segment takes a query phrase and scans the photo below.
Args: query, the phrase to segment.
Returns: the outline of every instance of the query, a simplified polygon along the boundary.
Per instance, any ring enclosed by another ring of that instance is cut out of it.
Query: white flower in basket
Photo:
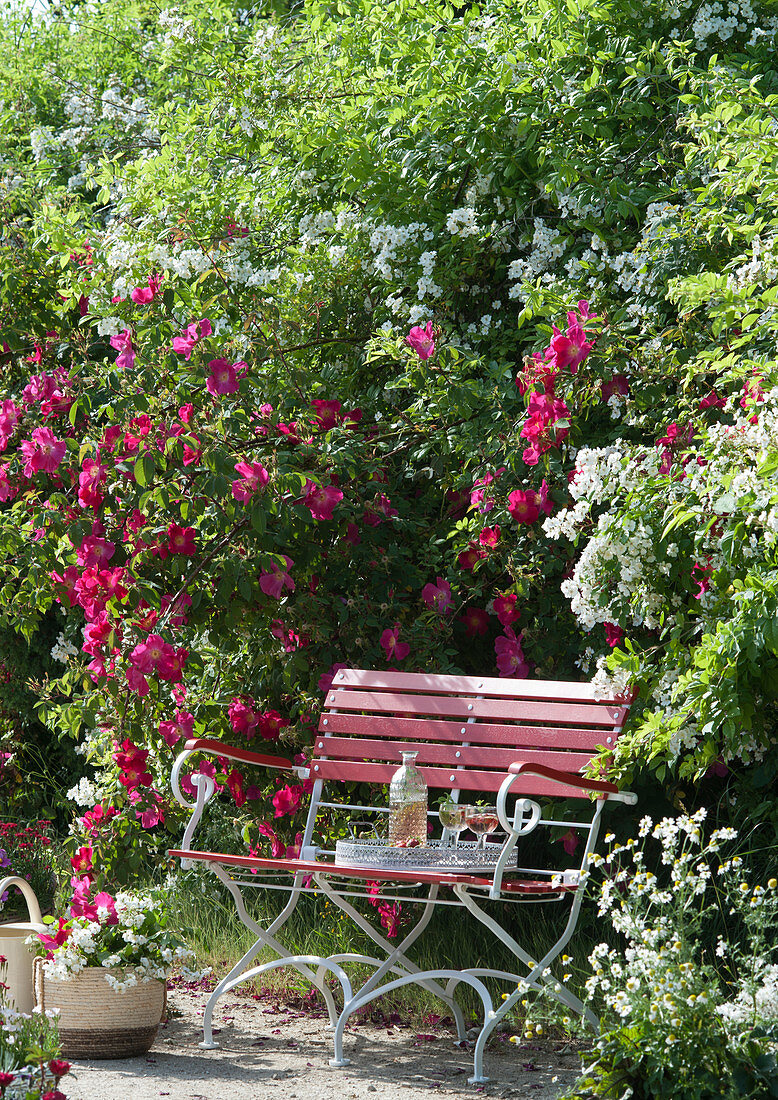
[[[83,878],[76,886],[68,918],[60,918],[52,933],[40,933],[33,937],[37,950],[35,986],[39,1006],[44,1009],[59,1008],[59,1033],[64,1053],[69,1057],[96,1057],[111,1058],[134,1055],[149,1049],[154,1040],[165,1006],[165,979],[175,961],[191,954],[177,934],[168,929],[165,898],[159,890],[141,894],[121,892],[114,897],[103,892],[90,899],[90,882]]]
[[[106,980],[112,988],[129,988],[137,983],[165,979],[173,963],[191,954],[178,935],[167,928],[167,912],[163,896],[157,891],[140,894],[119,891],[115,897],[103,892],[90,901],[87,887],[77,887],[71,905],[70,918],[60,918],[54,933],[39,933],[29,939],[44,960],[43,971],[46,977],[64,982],[90,967],[104,967]],[[112,972],[120,969],[124,975],[118,981]]]

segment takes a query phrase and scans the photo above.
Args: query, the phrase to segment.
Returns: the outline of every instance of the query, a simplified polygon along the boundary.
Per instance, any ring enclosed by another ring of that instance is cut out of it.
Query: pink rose
[[[175,352],[184,356],[186,360],[190,360],[193,349],[201,339],[211,335],[213,330],[211,323],[206,317],[197,322],[193,322],[182,332],[181,336],[173,338],[172,347]]]
[[[410,647],[408,643],[398,641],[400,630],[400,623],[395,623],[393,628],[384,630],[380,638],[380,644],[385,652],[387,660],[394,660],[401,661],[410,653]]]
[[[266,594],[276,599],[280,599],[285,588],[291,591],[295,591],[295,584],[288,571],[294,563],[292,559],[285,555],[281,555],[287,568],[275,562],[271,566],[270,571],[262,570],[260,577],[260,588]]]
[[[436,584],[428,583],[422,589],[421,596],[427,607],[435,610],[441,615],[446,614],[451,607],[453,603],[450,586],[448,582],[438,576]]]
[[[235,365],[231,364],[224,357],[209,361],[208,366],[212,370],[206,381],[206,388],[212,396],[225,395],[237,392],[239,388],[239,384]]]
[[[492,527],[484,527],[480,533],[479,538],[479,542],[483,547],[492,548],[496,547],[500,539],[501,533],[501,529],[499,525],[495,525]]]
[[[464,624],[468,638],[478,635],[484,635],[488,629],[488,616],[485,610],[475,607],[471,607],[463,614],[460,621]]]
[[[517,594],[511,594],[507,595],[500,595],[493,600],[493,609],[501,624],[506,627],[510,626],[520,618],[520,613],[516,606],[518,599]]]
[[[95,535],[85,537],[77,549],[77,560],[80,565],[87,568],[93,566],[101,567],[109,562],[115,551],[115,544]]]
[[[86,459],[79,477],[78,501],[82,508],[91,507],[98,508],[104,499],[103,495],[99,490],[99,486],[105,482],[108,468],[91,459]]]
[[[169,549],[171,553],[181,554],[190,556],[196,554],[195,533],[194,527],[184,527],[174,524],[170,524],[168,530]]]
[[[20,449],[25,460],[23,473],[26,478],[30,478],[37,472],[53,473],[63,460],[67,447],[66,441],[57,439],[49,428],[39,427],[32,432],[30,440],[21,441]]]
[[[303,787],[300,785],[291,786],[287,785],[279,790],[272,799],[272,803],[275,809],[275,817],[281,817],[295,814],[299,808],[303,793]]]
[[[130,330],[126,329],[123,332],[110,338],[110,345],[119,352],[115,362],[115,366],[120,369],[131,369],[135,363],[136,354],[132,344],[132,336]]]
[[[313,519],[320,521],[332,519],[335,506],[343,500],[343,492],[335,486],[320,486],[308,478],[304,487],[305,493],[303,502],[309,509]]]
[[[495,644],[496,661],[500,677],[525,678],[529,673],[529,666],[524,657],[520,642],[511,627],[506,627],[504,635],[496,637]]]
[[[156,296],[159,291],[161,283],[161,276],[149,275],[147,278],[147,287],[135,287],[130,293],[130,299],[137,304],[149,304]]]
[[[526,491],[516,490],[509,495],[508,511],[514,520],[519,523],[534,523],[539,517],[540,512],[537,500],[537,494],[531,490]]]
[[[265,487],[269,481],[268,471],[258,462],[250,463],[240,462],[235,464],[235,470],[242,477],[232,482],[232,494],[235,499],[246,504],[258,490]]]
[[[430,320],[425,327],[415,326],[411,328],[406,339],[406,343],[416,352],[421,360],[427,360],[434,354],[435,348],[432,321]]]

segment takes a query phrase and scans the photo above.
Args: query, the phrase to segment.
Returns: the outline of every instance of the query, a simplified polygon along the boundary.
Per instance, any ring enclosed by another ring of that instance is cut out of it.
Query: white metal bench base
[[[596,1032],[600,1026],[596,1016],[567,988],[544,973],[568,943],[575,927],[583,893],[576,890],[563,934],[539,962],[535,962],[506,931],[483,910],[465,886],[453,886],[458,904],[468,909],[479,922],[493,932],[527,970],[522,974],[486,968],[422,970],[404,954],[426,929],[437,903],[438,886],[430,886],[426,898],[403,898],[425,907],[416,924],[398,944],[391,943],[336,889],[325,872],[314,876],[319,891],[346,913],[387,956],[382,959],[352,952],[323,956],[291,954],[274,934],[286,922],[302,893],[314,892],[295,882],[286,887],[291,896],[281,913],[265,929],[248,914],[240,887],[254,884],[238,882],[226,866],[209,860],[208,866],[233,896],[240,921],[257,937],[250,948],[213,989],[204,1009],[202,1049],[218,1049],[219,1043],[213,1038],[213,1013],[220,998],[241,984],[281,967],[293,966],[322,994],[333,1033],[333,1055],[328,1064],[337,1069],[351,1064],[342,1051],[345,1028],[351,1016],[377,998],[409,984],[417,984],[444,1002],[454,1019],[459,1043],[466,1039],[467,1023],[455,996],[457,986],[464,982],[477,992],[483,1007],[483,1024],[473,1050],[474,1073],[467,1083],[480,1085],[490,1080],[483,1072],[483,1057],[489,1037],[529,988],[547,993],[581,1015]],[[515,988],[496,1010],[484,978],[510,982]],[[342,964],[350,963],[376,968],[356,992]],[[338,979],[343,995],[343,1008],[338,1012],[332,992],[324,979],[328,972]],[[254,966],[250,965],[263,948],[270,948],[277,958]]]

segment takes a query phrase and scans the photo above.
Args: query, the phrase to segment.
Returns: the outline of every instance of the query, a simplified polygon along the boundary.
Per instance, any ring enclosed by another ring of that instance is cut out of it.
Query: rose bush
[[[306,752],[321,694],[338,664],[490,672],[508,676],[580,676],[608,653],[609,672],[639,682],[644,715],[616,766],[679,767],[682,778],[700,778],[723,752],[729,763],[761,756],[776,726],[770,686],[778,642],[771,627],[747,641],[756,617],[767,624],[775,597],[774,512],[774,221],[751,219],[774,185],[770,146],[775,18],[745,5],[735,26],[706,6],[610,2],[572,10],[499,0],[461,12],[439,4],[354,2],[336,8],[314,2],[288,17],[233,12],[230,7],[75,6],[66,18],[3,24],[14,41],[5,111],[0,332],[8,369],[0,402],[0,614],[32,644],[54,622],[61,675],[42,669],[38,713],[51,735],[76,739],[89,771],[70,792],[83,811],[78,833],[127,876],[178,821],[165,780],[182,740],[200,734]],[[220,763],[212,765],[225,805],[250,844],[294,843],[303,789]],[[760,482],[728,490],[732,447]],[[737,651],[747,675],[717,676],[709,662]],[[766,537],[744,540],[746,518]]]

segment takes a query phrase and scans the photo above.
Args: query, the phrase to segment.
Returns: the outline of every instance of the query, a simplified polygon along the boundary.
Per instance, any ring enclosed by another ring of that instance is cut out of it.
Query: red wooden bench
[[[573,935],[583,895],[581,886],[596,839],[606,801],[636,802],[636,796],[606,781],[582,776],[593,757],[615,744],[628,712],[632,696],[597,700],[590,684],[446,675],[429,675],[342,669],[326,695],[310,767],[302,770],[289,761],[203,739],[189,741],[173,767],[173,790],[179,802],[194,809],[181,848],[170,852],[186,865],[207,864],[234,897],[240,917],[256,936],[254,945],[216,987],[205,1008],[203,1047],[213,1047],[212,1014],[217,999],[241,982],[280,966],[295,966],[322,993],[335,1031],[333,1065],[345,1065],[342,1033],[351,1014],[375,998],[406,983],[417,983],[446,1002],[462,1040],[467,1027],[455,993],[460,982],[474,987],[484,1006],[484,1024],[475,1046],[473,1083],[484,1082],[483,1053],[488,1036],[528,989],[543,989],[597,1027],[597,1018],[549,970]],[[414,750],[430,791],[450,792],[454,800],[496,802],[505,838],[496,865],[471,871],[442,866],[357,866],[316,844],[323,815],[345,806],[353,817],[386,812],[387,792],[372,786],[369,805],[348,802],[354,783],[386,786],[400,762],[401,750]],[[196,802],[187,802],[178,785],[183,765],[196,753],[212,753],[235,760],[286,769],[314,782],[299,859],[265,858],[196,850],[192,835],[215,788],[213,778],[195,772]],[[520,972],[451,967],[422,971],[405,955],[440,904],[460,906],[493,932],[515,955]],[[276,936],[304,892],[322,891],[380,946],[382,959],[359,955],[304,956],[292,954]],[[537,962],[502,926],[493,899],[511,903],[568,902],[570,909],[559,939]],[[579,865],[564,871],[520,866],[521,838],[538,827],[557,828],[564,823],[586,833]],[[355,904],[376,880],[392,891],[383,898],[421,905],[419,919],[398,945],[389,941]],[[245,911],[243,889],[284,889],[290,896],[281,914],[264,928]],[[574,820],[544,817],[538,800],[578,800]],[[349,963],[367,964],[373,972],[355,992],[347,970]],[[509,982],[510,994],[495,1007],[485,978]],[[341,983],[344,1005],[338,1009],[326,979],[329,972]],[[261,948],[270,948],[275,957],[252,967]],[[341,788],[338,798],[327,800],[333,784]]]

